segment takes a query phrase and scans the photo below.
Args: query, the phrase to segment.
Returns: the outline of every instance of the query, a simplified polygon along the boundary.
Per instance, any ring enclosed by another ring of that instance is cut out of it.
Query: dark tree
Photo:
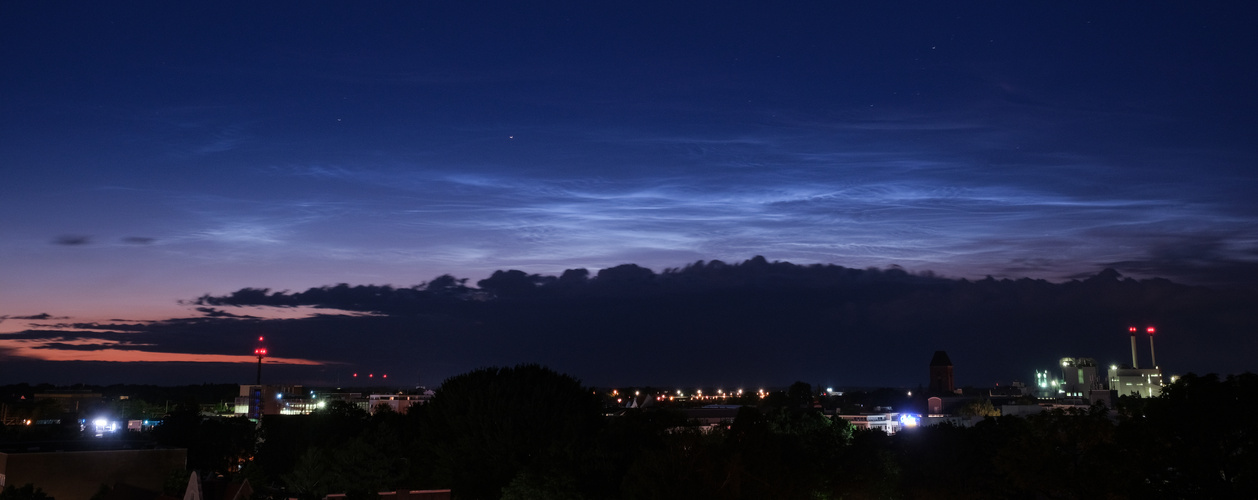
[[[13,485],[7,485],[0,493],[0,500],[54,500],[54,498],[49,496],[40,489],[29,483],[20,487],[16,487]]]
[[[450,378],[444,382],[430,402],[422,408],[420,422],[422,447],[434,475],[429,479],[437,486],[449,486],[462,499],[498,498],[506,487],[523,472],[538,474],[551,470],[576,470],[584,452],[588,450],[602,423],[601,406],[596,396],[573,378],[537,365],[521,365],[511,368],[486,368]],[[519,488],[532,487],[536,482],[522,476]]]
[[[1128,456],[1139,456],[1140,475],[1149,479],[1143,483],[1144,495],[1150,497],[1183,498],[1258,498],[1258,418],[1258,375],[1246,373],[1221,379],[1216,375],[1186,375],[1164,389],[1160,397],[1143,400],[1142,412],[1130,414],[1120,429],[1120,437]]]

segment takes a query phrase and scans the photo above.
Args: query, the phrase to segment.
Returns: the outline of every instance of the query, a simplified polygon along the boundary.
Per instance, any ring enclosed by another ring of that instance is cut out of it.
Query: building
[[[317,399],[312,391],[306,391],[303,385],[258,385],[241,385],[239,395],[235,398],[234,413],[256,419],[264,415],[281,415],[308,414],[321,407],[324,402]]]
[[[337,401],[351,404],[363,410],[374,414],[377,408],[382,405],[398,413],[404,413],[412,406],[425,403],[435,395],[432,390],[422,390],[419,394],[406,392],[370,394],[364,397],[363,393],[351,392],[316,392],[299,385],[241,385],[239,396],[235,398],[234,414],[257,418],[263,415],[305,415],[327,407],[327,405]]]
[[[1054,399],[1058,397],[1060,390],[1061,381],[1051,375],[1048,370],[1041,371],[1036,369],[1035,376],[1036,380],[1034,389],[1032,393],[1036,399]]]
[[[696,423],[700,430],[706,432],[719,427],[726,427],[732,423],[736,418],[740,410],[741,405],[708,405],[700,408],[687,408],[681,410],[688,422]]]
[[[1162,372],[1156,362],[1154,351],[1153,338],[1156,330],[1152,325],[1142,330],[1147,332],[1149,339],[1151,368],[1141,369],[1138,364],[1137,341],[1136,336],[1141,329],[1133,326],[1128,329],[1130,334],[1132,361],[1131,367],[1111,365],[1109,373],[1109,388],[1113,396],[1136,396],[1148,398],[1160,396],[1163,385]]]
[[[955,393],[955,387],[953,373],[953,366],[948,356],[945,351],[936,351],[933,356],[929,367],[930,373],[929,394]]]
[[[943,412],[943,400],[939,397],[930,397],[928,400],[928,416],[939,417],[946,415]]]
[[[835,415],[846,421],[857,429],[871,429],[881,431],[889,435],[893,435],[902,430],[906,424],[912,425],[916,425],[917,420],[905,414],[890,412],[886,413],[865,413],[849,415]]]
[[[1118,396],[1128,396],[1135,395],[1146,398],[1150,398],[1160,396],[1163,384],[1161,370],[1157,368],[1143,369],[1112,366],[1109,375],[1109,388]]]
[[[98,492],[102,484],[111,486],[124,485],[156,492],[162,491],[165,480],[175,471],[185,471],[187,449],[146,449],[142,450],[106,450],[0,453],[0,487],[7,485],[21,486],[30,483],[41,489],[50,497],[61,499],[89,499]]]
[[[55,401],[64,412],[69,413],[77,413],[96,409],[104,406],[106,400],[101,393],[85,391],[63,391],[61,392],[55,392],[37,393],[33,395],[36,400],[48,400]]]
[[[1103,389],[1103,385],[1097,374],[1097,366],[1094,358],[1077,358],[1065,357],[1060,359],[1061,372],[1062,374],[1058,388],[1059,397],[1074,398],[1087,398],[1091,391]]]
[[[398,500],[449,500],[452,498],[450,489],[444,489],[440,490],[401,490],[393,492],[382,492],[378,493],[379,498]],[[349,497],[345,494],[330,494],[324,497],[324,500],[335,500]]]
[[[420,394],[407,394],[403,393],[389,394],[371,394],[369,397],[369,403],[370,413],[374,414],[382,406],[387,407],[392,411],[396,413],[406,413],[411,406],[423,404],[427,403],[434,395],[434,391],[426,390]]]

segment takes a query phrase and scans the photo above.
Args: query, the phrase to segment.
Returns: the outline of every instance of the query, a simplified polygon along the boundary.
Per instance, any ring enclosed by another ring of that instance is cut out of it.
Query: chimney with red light
[[[1131,341],[1132,357],[1132,369],[1138,369],[1137,355],[1136,338],[1137,328],[1133,326],[1129,328]]]

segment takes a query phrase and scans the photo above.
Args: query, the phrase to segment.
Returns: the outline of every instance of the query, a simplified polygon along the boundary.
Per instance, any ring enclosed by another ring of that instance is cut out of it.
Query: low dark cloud
[[[297,292],[247,288],[223,296],[200,296],[201,312],[221,311],[212,306],[308,307],[370,313],[364,316],[326,314],[302,319],[272,320],[223,316],[136,325],[154,342],[206,352],[248,352],[257,336],[265,334],[272,352],[295,357],[342,361],[345,371],[385,371],[433,384],[448,376],[483,365],[541,362],[600,384],[778,384],[801,380],[830,385],[915,385],[923,381],[924,368],[934,350],[946,350],[957,364],[958,380],[975,385],[1031,379],[1035,369],[1050,369],[1064,356],[1094,357],[1104,364],[1130,361],[1127,326],[1154,324],[1164,333],[1158,340],[1159,359],[1170,372],[1236,372],[1256,369],[1249,353],[1258,349],[1249,327],[1258,320],[1258,296],[1184,285],[1161,279],[1131,279],[1111,269],[1081,279],[1058,283],[1029,279],[959,280],[895,269],[856,269],[830,265],[799,265],[756,258],[741,263],[701,262],[657,272],[630,263],[593,272],[575,268],[555,277],[504,269],[472,286],[448,275],[414,287],[340,284]],[[306,376],[332,383],[339,374],[307,372]]]
[[[146,324],[142,323],[126,324],[128,323],[109,323],[87,322],[75,322],[73,323],[62,323],[37,325],[43,328],[77,330],[102,330],[128,332],[144,331],[146,328]]]
[[[202,313],[207,317],[212,318],[246,318],[257,319],[257,316],[243,315],[238,315],[219,309],[208,307],[199,307],[195,309]]]
[[[86,338],[82,332],[67,330],[28,330],[20,332],[8,333],[2,335],[5,340],[12,340],[71,341]]]
[[[54,239],[53,243],[57,245],[74,246],[86,245],[92,242],[90,236],[76,235],[62,235]]]
[[[47,313],[41,313],[33,315],[25,316],[0,316],[0,320],[5,319],[32,320],[66,319],[69,318],[64,316],[59,317],[51,315]]]
[[[109,343],[105,342],[97,343],[85,343],[81,344],[54,342],[50,342],[32,347],[35,349],[51,349],[62,350],[85,351],[93,351],[105,349],[126,350],[150,350],[146,346],[134,345],[123,343]]]
[[[1258,246],[1238,247],[1234,242],[1239,239],[1236,235],[1207,234],[1186,236],[1152,243],[1144,258],[1112,262],[1108,265],[1135,274],[1149,276],[1162,276],[1191,283],[1221,287],[1258,289]]]
[[[593,384],[782,385],[798,380],[831,386],[887,385],[913,387],[924,382],[926,366],[935,350],[946,350],[954,362],[959,383],[977,385],[1031,380],[1035,370],[1053,369],[1061,356],[1093,357],[1103,364],[1130,362],[1127,326],[1156,324],[1158,362],[1171,373],[1254,371],[1258,340],[1250,333],[1258,318],[1258,294],[1178,284],[1161,278],[1132,279],[1113,269],[1061,283],[1030,279],[954,279],[896,269],[857,269],[831,265],[798,265],[755,258],[741,263],[699,262],[658,272],[631,263],[599,270],[571,269],[556,277],[503,269],[473,285],[449,275],[412,287],[343,284],[292,292],[249,287],[221,296],[205,295],[193,301],[204,316],[147,323],[71,323],[61,332],[23,332],[24,338],[44,337],[51,347],[122,343],[132,350],[248,355],[261,335],[274,356],[333,361],[338,365],[266,367],[265,375],[278,382],[339,385],[358,372],[388,373],[399,384],[437,384],[444,378],[482,366],[538,362],[578,376]],[[220,306],[349,311],[358,315],[326,313],[295,319],[266,319],[229,313]],[[245,382],[255,376],[251,368],[223,366],[213,373],[234,374],[228,381]],[[202,381],[203,372],[169,373],[162,367],[163,379]],[[1147,342],[1141,342],[1140,363],[1148,363]]]
[[[131,237],[124,237],[122,240],[124,243],[138,245],[146,245],[154,243],[156,240],[155,238],[130,236]]]

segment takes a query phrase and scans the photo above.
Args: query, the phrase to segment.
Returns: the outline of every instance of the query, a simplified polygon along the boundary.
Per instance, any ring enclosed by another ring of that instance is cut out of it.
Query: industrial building
[[[1132,363],[1130,367],[1112,365],[1109,377],[1109,388],[1119,396],[1136,395],[1147,398],[1160,396],[1163,385],[1163,377],[1162,372],[1156,361],[1153,338],[1157,330],[1151,326],[1145,329],[1149,337],[1150,355],[1150,368],[1139,368],[1136,337],[1139,329],[1135,327],[1129,328],[1132,354]]]

